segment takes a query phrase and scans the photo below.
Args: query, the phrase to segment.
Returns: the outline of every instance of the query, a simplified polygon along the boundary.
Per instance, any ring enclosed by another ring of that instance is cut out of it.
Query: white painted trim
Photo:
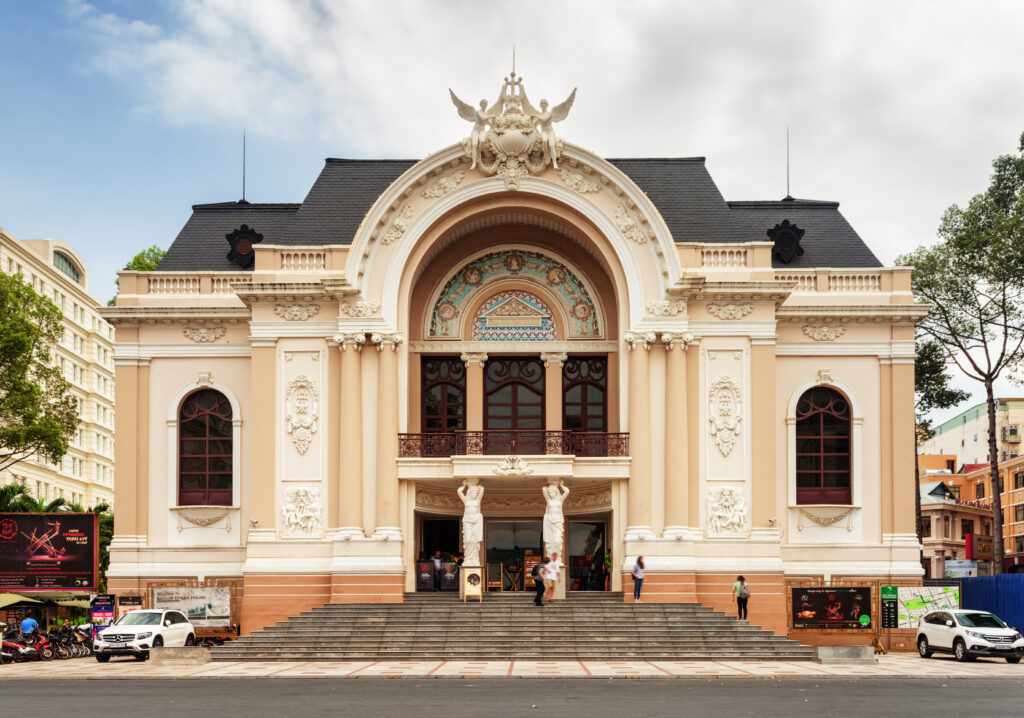
[[[913,359],[915,355],[914,343],[902,341],[882,342],[836,342],[819,342],[779,343],[776,350],[776,356],[847,356],[860,355],[875,356],[887,358]]]
[[[260,338],[322,338],[336,333],[338,329],[338,321],[332,317],[329,321],[302,321],[290,322],[286,321],[250,322],[250,336]]]
[[[228,357],[232,358],[247,357],[251,355],[250,344],[229,344],[221,343],[199,344],[157,344],[119,343],[114,358],[115,363],[149,360],[155,358],[198,358]]]
[[[790,396],[785,417],[787,429],[787,498],[789,507],[797,507],[796,496],[796,468],[795,454],[796,434],[795,430],[796,422],[795,414],[797,405],[802,394],[809,389],[816,386],[829,386],[841,392],[848,401],[851,411],[851,460],[852,502],[848,507],[863,508],[863,482],[862,478],[863,456],[863,412],[860,400],[851,386],[833,377],[829,384],[823,384],[816,377],[798,386]]]
[[[528,341],[509,342],[440,340],[409,341],[409,351],[416,353],[472,353],[483,352],[489,354],[514,353],[518,354],[529,353],[560,353],[599,352],[614,353],[619,351],[619,342],[615,340]]]

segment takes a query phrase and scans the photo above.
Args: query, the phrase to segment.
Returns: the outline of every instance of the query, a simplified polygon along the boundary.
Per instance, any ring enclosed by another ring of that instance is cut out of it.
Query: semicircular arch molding
[[[565,319],[566,339],[596,339],[605,337],[604,312],[596,298],[597,294],[580,271],[563,260],[532,248],[500,247],[478,254],[447,275],[439,288],[434,292],[424,329],[426,339],[460,339],[465,331],[464,321],[468,310],[475,305],[474,299],[484,294],[494,294],[497,284],[508,285],[511,281],[520,285],[523,291],[530,292],[533,287],[541,288],[559,304]],[[503,291],[516,291],[513,287],[502,286]]]
[[[605,160],[581,148],[566,143],[563,153],[566,158],[602,179],[602,192],[610,192],[615,201],[635,212],[650,232],[651,241],[639,244],[626,238],[611,212],[586,195],[548,177],[524,177],[517,192],[510,194],[500,179],[484,177],[464,170],[461,145],[453,145],[411,167],[384,192],[368,213],[353,241],[346,265],[346,275],[365,297],[380,298],[384,321],[398,324],[400,295],[386,289],[401,286],[410,258],[421,238],[447,215],[463,205],[496,195],[546,198],[582,216],[604,236],[625,278],[629,318],[627,324],[636,325],[644,315],[645,294],[659,299],[681,276],[681,267],[672,237],[663,219],[646,194],[620,170]],[[425,182],[450,168],[458,168],[465,176],[454,189],[437,198],[421,199],[417,193]],[[644,286],[644,275],[656,277],[654,286]]]

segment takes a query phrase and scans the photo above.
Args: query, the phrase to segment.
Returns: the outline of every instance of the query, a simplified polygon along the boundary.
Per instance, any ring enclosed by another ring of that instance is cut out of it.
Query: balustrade
[[[555,430],[489,430],[485,431],[466,431],[399,434],[399,456],[407,458],[442,457],[461,455],[569,455],[593,457],[629,456],[629,433],[588,432]]]

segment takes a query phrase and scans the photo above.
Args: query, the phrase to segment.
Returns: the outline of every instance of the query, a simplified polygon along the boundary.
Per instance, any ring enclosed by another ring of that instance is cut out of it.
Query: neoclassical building
[[[913,326],[923,313],[913,302],[908,268],[884,268],[832,202],[800,200],[726,202],[699,158],[608,160],[559,138],[553,123],[565,118],[574,99],[537,111],[513,75],[492,107],[477,110],[453,97],[460,116],[474,123],[469,137],[418,161],[330,159],[300,204],[198,204],[156,272],[121,272],[117,305],[103,312],[116,330],[118,515],[109,576],[111,589],[127,593],[185,580],[232,585],[243,632],[327,602],[396,602],[417,588],[417,558],[438,550],[480,560],[490,590],[522,587],[524,569],[543,552],[559,550],[570,590],[630,590],[629,570],[638,554],[646,557],[648,601],[697,601],[725,609],[736,573],[750,579],[762,624],[786,631],[788,586],[832,581],[874,586],[916,580],[922,575],[914,527]]]

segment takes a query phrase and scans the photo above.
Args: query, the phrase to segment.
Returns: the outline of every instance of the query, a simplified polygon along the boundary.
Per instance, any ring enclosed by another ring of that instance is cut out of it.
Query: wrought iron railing
[[[629,455],[629,433],[586,432],[555,430],[489,430],[404,434],[399,434],[399,456],[408,458],[439,457],[458,455],[573,455],[585,457],[612,457]]]

